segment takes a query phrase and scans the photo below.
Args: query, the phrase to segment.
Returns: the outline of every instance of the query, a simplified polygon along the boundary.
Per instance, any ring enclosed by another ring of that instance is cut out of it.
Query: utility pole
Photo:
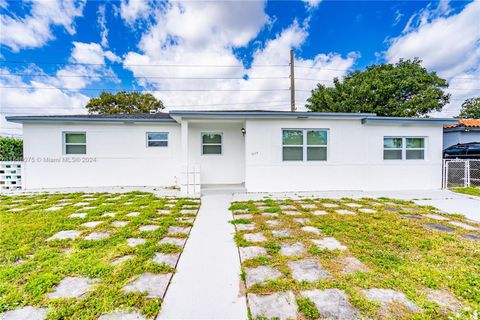
[[[295,87],[294,68],[294,51],[292,50],[290,50],[290,85],[291,105],[291,112],[295,112],[296,111],[295,100]]]

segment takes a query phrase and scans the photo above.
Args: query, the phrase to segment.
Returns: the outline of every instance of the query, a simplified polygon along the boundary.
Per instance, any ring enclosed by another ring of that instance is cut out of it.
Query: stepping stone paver
[[[0,313],[0,320],[42,320],[46,319],[47,313],[46,308],[36,308],[31,306],[27,306],[18,309],[7,311],[3,313]]]
[[[292,205],[281,205],[279,206],[282,211],[285,210],[296,210],[296,207]]]
[[[302,206],[301,204],[302,208],[307,209],[314,209],[318,207],[314,204],[302,204]]]
[[[330,289],[322,290],[314,289],[316,290],[301,291],[301,296],[309,299],[314,303],[319,313],[321,319],[332,319],[349,320],[360,319],[360,312],[349,303],[347,295],[342,291],[338,289]]]
[[[475,227],[465,223],[457,221],[450,221],[449,224],[462,228],[466,230],[473,231],[480,230],[480,228]]]
[[[188,215],[192,214],[190,215],[195,215],[197,212],[197,210],[187,210],[184,209],[180,210],[181,215],[182,214]]]
[[[235,214],[234,219],[251,219],[253,215],[251,214],[238,214],[240,215],[236,215]]]
[[[260,232],[256,233],[252,233],[244,234],[243,236],[246,241],[253,242],[262,242],[267,241],[267,238]]]
[[[265,222],[268,226],[273,227],[280,225],[280,221],[276,220],[269,220]]]
[[[114,227],[124,227],[130,222],[126,221],[114,221],[110,224]]]
[[[132,282],[123,287],[122,290],[127,293],[132,292],[147,292],[147,298],[163,298],[171,277],[172,275],[171,273],[165,274],[160,274],[144,273],[138,278]]]
[[[398,212],[397,213],[402,211],[401,209],[392,207],[387,207],[383,209],[386,211],[394,212]]]
[[[80,202],[73,204],[73,206],[86,206],[90,204],[89,202]]]
[[[166,237],[157,242],[161,245],[162,244],[168,244],[175,245],[181,247],[183,247],[186,241],[186,238],[180,238]]]
[[[158,214],[167,215],[171,213],[170,210],[161,209],[157,210],[157,212]]]
[[[110,213],[105,213],[101,216],[104,217],[115,217],[116,214],[115,213],[109,212]]]
[[[281,211],[285,214],[291,216],[302,215],[302,213],[298,211],[290,210],[286,210],[288,211]]]
[[[188,234],[190,230],[190,228],[188,227],[182,227],[174,226],[170,226],[168,229],[168,234]]]
[[[359,212],[366,213],[377,213],[377,211],[372,209],[366,208],[362,208],[358,209]]]
[[[268,295],[247,294],[252,319],[262,318],[284,320],[297,318],[297,313],[298,307],[296,303],[295,297],[292,291],[285,292],[275,293]]]
[[[445,226],[441,224],[425,224],[424,226],[432,228],[440,231],[451,232],[455,231],[455,229],[447,226]]]
[[[402,215],[400,216],[408,219],[411,219],[420,220],[422,217],[418,215]]]
[[[315,227],[311,226],[305,226],[301,228],[302,231],[312,233],[318,235],[322,234],[321,233],[319,229]]]
[[[321,203],[321,206],[328,208],[334,208],[339,206],[338,204],[330,203]]]
[[[321,279],[326,279],[330,274],[323,268],[319,262],[313,259],[306,259],[304,260],[300,260],[292,261],[288,262],[288,267],[291,269],[293,278],[298,281],[302,281],[315,282]]]
[[[346,203],[345,205],[352,208],[358,208],[362,207],[362,205],[355,203]]]
[[[140,215],[142,213],[138,212],[131,212],[127,214],[126,215],[126,216],[131,217],[136,217]]]
[[[288,237],[292,235],[288,229],[281,229],[279,230],[272,230],[271,232],[273,237]]]
[[[81,224],[81,226],[89,228],[93,228],[103,223],[103,221],[92,221],[88,222]]]
[[[72,214],[68,217],[73,218],[82,218],[82,219],[86,217],[87,215],[87,213],[74,213]]]
[[[45,211],[57,211],[63,209],[63,207],[59,206],[56,206],[52,207],[45,209]],[[8,211],[12,211],[15,209],[11,209]],[[21,210],[16,210],[14,211],[19,211],[24,209],[19,209]]]
[[[480,242],[480,237],[479,235],[471,234],[465,234],[467,235],[462,235],[463,238],[468,240],[472,240],[475,241]]]
[[[174,268],[177,262],[180,255],[181,254],[171,254],[155,253],[155,257],[153,258],[153,262],[160,264],[164,264],[163,263],[173,268]]]
[[[317,216],[321,215],[325,215],[329,213],[328,212],[324,210],[313,210],[315,211],[311,211],[310,213]]]
[[[371,289],[362,290],[367,299],[377,302],[385,306],[387,306],[392,303],[398,303],[402,304],[407,307],[410,311],[417,312],[421,310],[411,301],[407,299],[404,293],[397,291],[389,289],[383,289],[373,288]]]
[[[356,214],[352,211],[343,209],[342,209],[335,210],[336,213],[344,215],[354,215]]]
[[[261,214],[263,217],[276,218],[278,217],[278,213],[274,213],[266,212]]]
[[[243,261],[255,258],[259,256],[267,256],[267,252],[265,248],[257,246],[249,246],[247,247],[239,247],[239,251],[241,260]]]
[[[142,238],[128,238],[127,241],[127,245],[131,247],[133,247],[141,245],[146,243],[146,239]]]
[[[116,312],[104,315],[103,315],[98,318],[98,320],[148,320],[143,315],[137,312],[129,312],[131,313],[123,312]]]
[[[47,241],[58,240],[75,239],[79,237],[82,232],[81,231],[71,230],[66,230],[58,232],[51,237],[47,239]]]
[[[60,281],[60,282],[56,287],[54,291],[48,294],[48,298],[52,299],[53,298],[78,298],[82,296],[90,290],[94,284],[95,284],[101,281],[98,279],[94,279],[82,277],[67,277]]]
[[[252,268],[246,268],[245,271],[246,275],[245,279],[247,287],[250,287],[255,284],[264,282],[268,280],[272,280],[280,278],[282,275],[279,271],[267,266],[258,266],[260,267]]]
[[[238,231],[250,231],[255,229],[255,224],[251,223],[249,224],[236,224],[235,226]]]
[[[310,222],[311,221],[307,218],[294,218],[293,220],[298,223],[301,224],[306,224]]]
[[[281,255],[288,256],[294,256],[303,254],[305,252],[305,248],[303,244],[299,242],[295,242],[297,243],[281,243],[280,246],[281,248],[279,252]]]
[[[336,249],[341,250],[346,250],[347,248],[346,246],[342,245],[339,241],[334,238],[330,237],[327,237],[320,240],[314,239],[310,240],[314,243],[315,243],[318,248],[318,249],[322,250],[326,249],[331,251]]]
[[[160,226],[158,225],[144,225],[142,226],[141,226],[137,229],[141,232],[147,232],[154,231],[160,228]]]
[[[83,239],[86,240],[102,240],[107,238],[111,235],[110,234],[109,232],[92,232]]]
[[[444,311],[459,312],[462,308],[462,304],[455,296],[451,294],[446,291],[440,290],[426,289],[425,291],[427,299],[439,305]]]
[[[339,258],[339,262],[341,269],[341,273],[345,275],[348,274],[352,274],[358,272],[367,272],[371,270],[364,264],[360,261],[354,257],[341,257]]]
[[[126,255],[121,257],[120,257],[112,261],[111,265],[117,265],[125,261],[127,261],[135,257],[131,255]]]
[[[441,221],[446,221],[451,220],[443,216],[435,214],[425,214],[424,216],[429,218]]]

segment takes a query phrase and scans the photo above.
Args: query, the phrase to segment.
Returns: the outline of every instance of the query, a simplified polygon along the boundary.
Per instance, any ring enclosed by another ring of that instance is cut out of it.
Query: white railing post
[[[470,160],[466,160],[465,165],[465,187],[470,187]]]

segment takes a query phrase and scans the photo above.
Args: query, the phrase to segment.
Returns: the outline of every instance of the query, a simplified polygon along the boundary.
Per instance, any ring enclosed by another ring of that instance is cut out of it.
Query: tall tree
[[[476,119],[480,119],[480,97],[475,97],[477,98],[472,98],[465,100],[462,104],[459,117],[462,118]]]
[[[429,112],[441,110],[443,106],[449,102],[450,94],[445,94],[442,88],[448,87],[446,80],[442,79],[434,72],[428,72],[421,64],[421,60],[417,59],[410,60],[401,60],[395,64],[384,64],[368,66],[365,71],[357,71],[350,73],[342,80],[335,78],[333,87],[327,87],[319,83],[312,92],[312,96],[307,100],[306,107],[312,111],[323,112],[356,112],[375,113],[381,116],[416,117],[426,116]]]
[[[115,114],[122,113],[126,114],[141,113],[147,113],[151,110],[159,111],[164,108],[163,102],[155,98],[152,94],[135,92],[128,93],[124,91],[122,91],[115,94],[104,92],[102,92],[98,98],[91,98],[86,107],[90,114]]]

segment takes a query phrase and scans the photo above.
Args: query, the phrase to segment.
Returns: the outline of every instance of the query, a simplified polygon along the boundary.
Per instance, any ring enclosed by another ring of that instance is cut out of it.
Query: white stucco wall
[[[70,123],[66,124],[34,124],[26,123],[22,126],[24,131],[25,169],[25,185],[26,189],[47,188],[97,186],[174,186],[180,183],[181,166],[180,159],[181,146],[180,139],[180,126],[176,123],[168,124],[109,124],[105,123],[91,124]],[[63,155],[62,131],[85,131],[87,139],[87,155]],[[146,148],[146,132],[169,132],[169,147]]]
[[[301,191],[324,190],[389,190],[412,189],[437,189],[441,187],[442,163],[441,157],[442,147],[442,126],[363,125],[360,120],[305,120],[247,120],[246,125],[247,134],[246,149],[246,186],[249,191]],[[324,128],[329,129],[328,161],[324,162],[282,162],[282,128]],[[426,138],[426,149],[425,160],[383,160],[383,136],[417,136]]]
[[[188,162],[191,164],[200,164],[201,176],[201,184],[239,184],[245,182],[245,139],[240,131],[244,123],[233,122],[229,123],[214,121],[206,123],[189,123],[188,156]],[[222,134],[222,155],[202,155],[201,132],[213,132]]]
[[[480,131],[471,131],[467,132],[459,131],[447,131],[449,132],[444,132],[444,142],[443,147],[444,149],[456,144],[460,143],[479,142],[480,142]]]

